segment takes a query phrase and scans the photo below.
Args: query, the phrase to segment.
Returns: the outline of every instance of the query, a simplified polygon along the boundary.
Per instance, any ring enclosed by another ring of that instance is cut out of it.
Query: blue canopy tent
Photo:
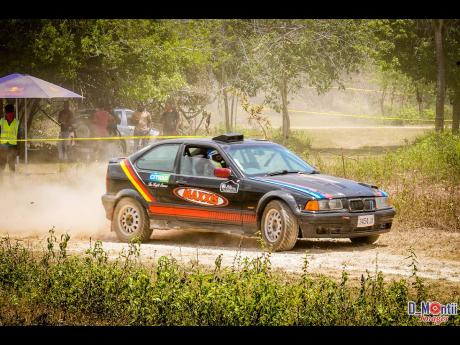
[[[69,98],[84,98],[82,96],[59,86],[29,75],[24,75],[16,73],[0,78],[0,98],[9,99],[16,99],[16,112],[18,112],[17,101],[19,99],[24,99],[24,136],[26,140],[28,136],[27,131],[27,99],[47,99],[62,98],[60,99]],[[27,163],[27,141],[25,147],[25,154],[24,159],[26,165]]]

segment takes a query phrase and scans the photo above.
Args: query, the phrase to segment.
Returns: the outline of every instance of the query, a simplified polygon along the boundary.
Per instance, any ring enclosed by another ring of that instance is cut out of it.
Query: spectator
[[[115,116],[109,113],[105,108],[106,108],[104,104],[100,103],[96,111],[93,116],[94,133],[95,137],[109,137],[109,129],[114,127],[114,123],[116,127],[116,121]],[[97,140],[95,147],[95,154],[98,159],[102,159],[104,156],[105,141],[101,140]]]
[[[98,137],[107,137],[108,135],[108,130],[109,124],[113,121],[114,121],[113,117],[105,108],[104,104],[100,103],[96,111],[93,116],[94,132],[95,136]]]
[[[69,101],[65,101],[63,110],[60,111],[58,117],[58,121],[60,125],[60,129],[59,138],[67,139],[70,138],[71,133],[73,129],[73,121],[74,119],[73,114],[69,107]],[[69,140],[62,140],[64,141],[59,141],[57,145],[58,149],[59,161],[65,161],[69,159],[69,151],[71,143]]]
[[[177,129],[179,121],[179,114],[172,103],[168,102],[165,106],[165,112],[163,113],[161,117],[161,121],[163,125],[163,135],[170,136],[177,135]]]
[[[9,104],[4,107],[5,115],[0,120],[0,173],[2,173],[7,163],[8,164],[10,173],[14,173],[16,170],[16,156],[18,155],[17,140],[19,138],[22,136],[22,131],[19,127],[19,122],[16,117],[14,105]]]
[[[132,117],[133,123],[135,126],[134,132],[134,136],[148,136],[152,125],[151,115],[145,108],[141,103],[137,108],[136,112],[133,113]],[[141,138],[135,140],[135,149],[137,150],[143,147],[148,140],[148,139]]]

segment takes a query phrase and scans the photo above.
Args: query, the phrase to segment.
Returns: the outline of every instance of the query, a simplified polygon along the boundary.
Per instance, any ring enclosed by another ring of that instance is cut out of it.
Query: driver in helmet
[[[223,159],[221,155],[219,154],[217,150],[211,149],[209,149],[207,155],[207,157],[216,168],[221,168],[223,167],[222,164]]]

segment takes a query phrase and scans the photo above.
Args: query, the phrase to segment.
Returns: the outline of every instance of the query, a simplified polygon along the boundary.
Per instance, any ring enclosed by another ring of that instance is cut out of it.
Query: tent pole
[[[25,139],[27,140],[27,99],[24,99],[24,109],[25,127]],[[26,140],[25,143],[25,162],[26,166],[28,164],[27,147],[27,142]]]
[[[17,119],[18,123],[19,121],[19,113],[18,104],[18,100],[16,97],[15,102],[15,112]],[[18,164],[19,160],[19,151],[17,151],[16,161]]]

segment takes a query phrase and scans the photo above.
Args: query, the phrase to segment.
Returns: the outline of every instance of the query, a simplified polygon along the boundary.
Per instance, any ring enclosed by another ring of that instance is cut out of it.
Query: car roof
[[[154,145],[159,144],[176,144],[199,145],[204,145],[208,144],[221,147],[235,146],[262,145],[278,145],[278,144],[267,140],[255,139],[245,139],[240,141],[226,142],[210,139],[212,138],[177,138],[175,139],[164,139],[154,144]]]
[[[216,144],[220,146],[246,145],[267,144],[277,144],[266,140],[256,139],[245,139],[241,141],[227,142],[220,141],[209,138],[175,138],[173,139],[167,139],[163,140],[157,143],[178,143],[203,145],[204,144]]]

